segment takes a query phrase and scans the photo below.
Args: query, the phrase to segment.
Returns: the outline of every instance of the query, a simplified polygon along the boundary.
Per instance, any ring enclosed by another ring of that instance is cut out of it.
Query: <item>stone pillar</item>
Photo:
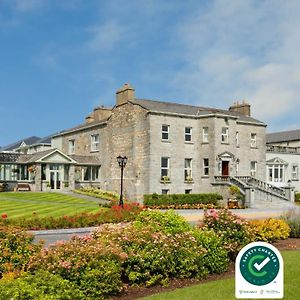
[[[35,191],[42,191],[42,173],[41,173],[42,171],[41,164],[36,164],[35,173]]]
[[[245,206],[250,207],[252,207],[255,201],[255,187],[245,187]]]
[[[69,188],[70,190],[74,190],[75,188],[75,165],[70,165],[69,170]]]
[[[295,202],[295,196],[294,187],[293,187],[287,186],[289,187],[284,187],[285,191],[285,195],[287,199],[291,202]]]

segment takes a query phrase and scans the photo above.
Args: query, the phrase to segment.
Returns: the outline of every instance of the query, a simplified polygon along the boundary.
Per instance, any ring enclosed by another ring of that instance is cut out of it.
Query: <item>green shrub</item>
[[[249,221],[250,229],[255,235],[255,241],[258,241],[273,242],[277,240],[283,239],[287,239],[288,238],[291,231],[291,230],[288,224],[283,220],[281,220],[269,218],[270,219],[262,220],[255,220]]]
[[[123,272],[122,277],[128,284],[145,284],[149,286],[158,283],[165,285],[171,278],[200,278],[206,276],[208,272],[204,265],[204,259],[205,249],[196,241],[191,232],[184,232],[173,234],[161,232],[146,224],[140,228],[131,224],[121,226],[107,225],[102,226],[93,236],[98,240],[105,241],[109,240],[113,243],[118,245],[128,256],[123,262],[122,267]]]
[[[196,240],[198,244],[205,248],[206,252],[203,259],[204,266],[208,269],[209,273],[213,274],[214,273],[221,273],[227,271],[229,263],[228,254],[223,245],[220,239],[217,235],[213,230],[205,229],[195,229],[192,233]]]
[[[291,210],[281,217],[289,226],[291,230],[290,233],[290,237],[295,238],[300,238],[300,212],[296,210]]]
[[[220,209],[219,211],[213,210],[205,211],[203,220],[200,224],[200,227],[208,228],[213,230],[219,237],[224,247],[228,252],[230,259],[234,259],[241,248],[253,240],[253,235],[249,229],[248,222],[232,213],[227,209]]]
[[[0,280],[0,299],[29,300],[74,300],[82,300],[87,299],[85,295],[79,290],[77,286],[57,275],[52,274],[46,271],[40,271],[35,274],[26,274],[19,278],[12,280],[8,280],[6,279]]]
[[[82,187],[79,189],[75,189],[74,192],[80,194],[88,195],[94,197],[110,201],[106,204],[101,204],[101,206],[108,207],[109,207],[117,203],[118,200],[119,202],[120,196],[118,193],[111,191],[106,191],[98,188],[92,187]]]
[[[188,204],[192,205],[197,204],[203,204],[208,205],[208,204],[217,206],[222,198],[222,196],[218,194],[214,193],[208,193],[206,194],[164,194],[160,195],[156,194],[144,195],[144,205],[151,207],[152,206],[175,205],[183,205]]]
[[[71,282],[77,285],[80,290],[87,296],[94,298],[101,299],[116,294],[122,289],[121,272],[121,261],[126,255],[117,247],[113,243],[98,241],[90,237],[79,238],[75,236],[71,241],[63,243],[58,243],[54,248],[48,249],[44,249],[39,253],[33,256],[30,262],[29,271],[34,272],[41,270],[45,270],[51,273],[54,273]]]
[[[298,192],[296,192],[295,195],[295,202],[299,204],[300,202],[300,193]]]
[[[0,226],[0,278],[2,277],[3,273],[5,273],[19,270],[20,271],[25,269],[32,255],[40,250],[41,245],[36,245],[32,244],[33,236],[23,231],[19,228],[14,227],[10,226]]]
[[[173,234],[187,232],[191,230],[190,224],[181,216],[172,211],[161,212],[157,211],[144,211],[139,214],[133,224],[138,228],[143,228],[145,225],[152,228],[155,232],[160,231],[160,232]]]

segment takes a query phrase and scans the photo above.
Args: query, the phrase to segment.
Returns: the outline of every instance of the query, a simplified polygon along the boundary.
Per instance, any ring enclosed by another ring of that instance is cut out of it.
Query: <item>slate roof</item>
[[[237,112],[234,112],[226,110],[206,107],[195,106],[184,104],[175,103],[169,102],[164,102],[145,99],[134,99],[133,103],[137,104],[152,112],[172,113],[179,114],[197,116],[205,115],[210,114],[224,114],[230,116],[237,117],[241,121],[256,123],[261,125],[265,125],[264,123],[258,120],[251,117],[246,116]]]
[[[294,141],[300,140],[300,130],[294,130],[290,131],[284,131],[280,132],[268,133],[266,137],[267,143],[283,142]]]
[[[1,148],[1,151],[13,151],[15,149],[19,148],[20,146],[23,142],[27,145],[31,145],[36,143],[36,142],[42,138],[35,136],[31,136],[31,137],[23,139],[8,145]]]
[[[0,163],[9,163],[24,164],[28,164],[33,163],[37,161],[48,154],[49,154],[57,149],[50,149],[48,150],[39,152],[32,154],[9,153],[0,153]],[[87,156],[69,155],[65,155],[76,161],[78,164],[83,165],[100,165],[100,161],[98,157],[94,156]]]

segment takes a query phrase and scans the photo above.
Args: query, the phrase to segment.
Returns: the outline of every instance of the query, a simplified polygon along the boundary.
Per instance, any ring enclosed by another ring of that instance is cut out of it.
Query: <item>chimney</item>
[[[85,118],[86,123],[90,123],[94,122],[94,119],[92,115],[90,115]]]
[[[126,83],[126,84],[116,92],[116,106],[118,106],[128,102],[128,100],[134,100],[135,96],[135,92],[134,88],[129,85],[131,84]]]
[[[242,101],[242,103],[240,103],[238,101],[233,104],[233,105],[229,107],[229,111],[235,112],[239,112],[238,113],[246,116],[250,116],[251,114],[251,105],[244,101]]]
[[[99,107],[96,107],[93,112],[93,117],[95,121],[99,121],[107,119],[111,116],[112,112],[112,110],[111,108],[107,108],[103,106]]]

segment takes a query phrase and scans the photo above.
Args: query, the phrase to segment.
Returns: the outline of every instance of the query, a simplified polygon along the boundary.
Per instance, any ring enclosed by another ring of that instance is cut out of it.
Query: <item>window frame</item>
[[[76,144],[75,139],[69,139],[68,142],[68,154],[70,155],[75,154],[75,150]]]
[[[184,181],[193,181],[192,168],[192,158],[185,158],[184,161]],[[188,165],[187,163],[188,161]]]
[[[161,131],[161,139],[164,141],[169,141],[170,127],[170,125],[164,124],[162,124]],[[168,128],[166,129],[168,130],[164,130],[164,127]],[[166,139],[164,136],[165,134],[167,137]]]
[[[291,180],[299,180],[299,168],[298,164],[294,164],[296,163],[292,164],[291,169]],[[296,171],[294,171],[294,166],[296,169]],[[295,173],[295,177],[294,175]]]
[[[170,157],[164,156],[162,156],[161,159],[161,172],[160,176],[161,180],[169,181],[170,179]],[[166,159],[167,163],[167,166],[163,166],[163,159]],[[166,171],[166,174],[164,174],[164,171]],[[168,179],[165,179],[166,178]]]
[[[192,127],[188,126],[186,127],[185,128],[185,142],[189,143],[192,142]],[[186,131],[189,130],[189,132]]]
[[[250,161],[250,176],[254,177],[256,176],[257,168],[257,161]],[[254,168],[253,170],[252,165],[254,162]]]
[[[209,127],[205,126],[202,128],[202,142],[205,143],[209,143]]]
[[[209,175],[209,158],[203,158],[203,176],[208,177]],[[206,163],[207,161],[207,165]]]
[[[256,148],[257,146],[257,134],[255,133],[251,133],[250,136],[250,147],[252,148]]]
[[[98,134],[92,134],[91,137],[91,152],[95,152],[99,151],[100,145],[100,135]],[[98,137],[98,140],[97,141],[92,139],[96,138],[94,137]]]
[[[224,144],[229,144],[229,127],[222,127],[221,134],[221,143]],[[225,134],[223,131],[225,128]]]

